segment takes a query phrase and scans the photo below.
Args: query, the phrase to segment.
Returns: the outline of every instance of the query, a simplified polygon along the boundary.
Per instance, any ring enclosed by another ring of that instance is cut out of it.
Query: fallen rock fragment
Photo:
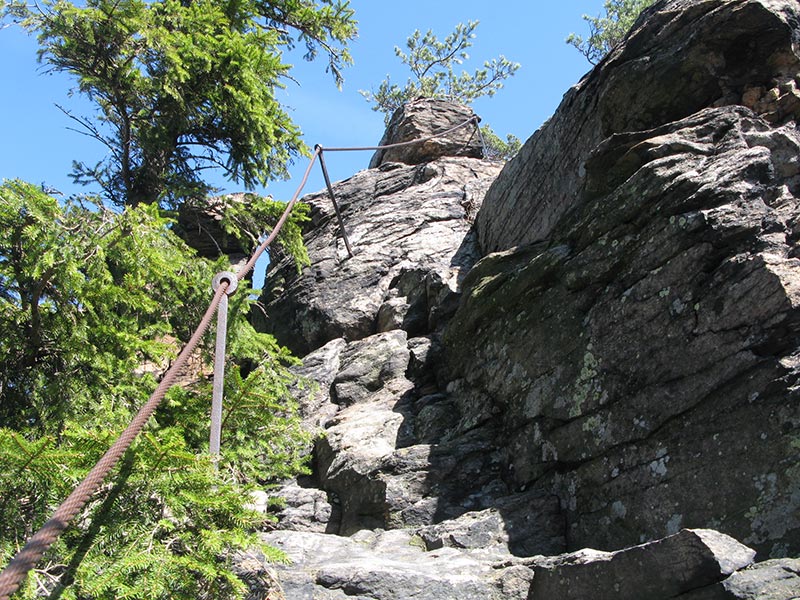
[[[528,600],[659,600],[677,597],[687,592],[711,585],[752,564],[756,552],[728,536],[712,530],[691,530],[687,529],[666,538],[615,552],[603,552],[592,550],[582,550],[548,560],[544,558],[542,565],[533,567],[535,573]]]

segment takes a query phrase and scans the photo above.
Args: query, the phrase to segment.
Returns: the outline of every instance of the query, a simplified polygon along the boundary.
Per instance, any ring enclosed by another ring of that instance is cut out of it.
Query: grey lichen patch
[[[666,531],[667,535],[672,535],[678,533],[682,527],[683,523],[683,515],[675,513],[669,520],[666,525]]]
[[[679,315],[683,313],[687,305],[679,298],[675,298],[672,302],[670,306],[670,311],[673,316]]]
[[[670,457],[667,452],[667,448],[660,448],[657,452],[656,459],[650,462],[648,466],[652,476],[662,478],[666,476],[667,472],[667,464],[670,460]]]
[[[751,507],[746,511],[745,516],[750,523],[752,533],[743,542],[750,544],[760,544],[771,541],[776,541],[769,554],[780,551],[779,545],[789,531],[800,526],[800,467],[793,466],[780,475],[774,472],[766,473],[753,477],[752,484],[758,493],[757,499]]]
[[[627,513],[627,509],[624,504],[624,503],[619,500],[617,500],[612,503],[611,508],[611,515],[615,518],[621,519],[625,517]]]
[[[542,462],[546,463],[549,462],[554,462],[558,460],[558,454],[557,449],[552,443],[548,441],[544,441],[541,445],[541,452]]]
[[[599,363],[592,351],[593,347],[590,342],[584,354],[582,367],[574,383],[569,411],[569,417],[574,418],[578,417],[583,414],[585,406],[597,404],[601,405],[605,403],[606,393],[602,388],[601,381],[599,377]]]

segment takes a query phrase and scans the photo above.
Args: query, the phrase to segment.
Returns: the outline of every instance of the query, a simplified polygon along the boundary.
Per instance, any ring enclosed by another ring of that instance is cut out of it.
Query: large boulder
[[[470,108],[462,105],[444,100],[430,99],[418,99],[404,104],[392,114],[384,135],[380,142],[379,146],[394,146],[377,150],[370,161],[369,168],[376,168],[385,163],[396,162],[407,164],[419,164],[429,162],[445,156],[461,156],[482,159],[484,150],[478,127],[479,120]]]
[[[800,559],[793,559],[786,558],[767,560],[740,571],[736,571],[722,581],[680,596],[680,600],[796,600],[800,595]]]
[[[678,533],[660,540],[614,552],[583,550],[544,561],[534,567],[535,577],[528,596],[530,600],[556,599],[561,600],[639,600],[645,598],[653,600],[681,597],[685,593],[711,586],[752,564],[755,552],[730,537],[711,530],[683,530]]]

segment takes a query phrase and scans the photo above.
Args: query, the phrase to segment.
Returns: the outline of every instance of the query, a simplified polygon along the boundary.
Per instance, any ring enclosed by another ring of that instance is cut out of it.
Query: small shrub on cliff
[[[512,134],[507,134],[506,139],[503,140],[488,126],[481,126],[481,133],[486,144],[487,154],[486,158],[508,160],[517,154],[520,149],[522,144],[520,139]]]
[[[656,0],[606,0],[604,5],[605,15],[594,17],[583,15],[583,19],[589,23],[590,31],[588,38],[584,38],[574,33],[569,35],[565,41],[580,51],[592,65],[599,63],[624,37],[632,27],[636,19],[643,10],[653,4]]]
[[[472,44],[479,21],[469,21],[466,25],[459,23],[453,32],[441,42],[430,30],[423,35],[418,29],[406,40],[407,53],[396,45],[395,54],[412,74],[403,88],[393,83],[388,75],[375,92],[360,90],[366,100],[373,103],[373,110],[384,113],[387,123],[392,113],[406,102],[420,97],[445,99],[467,105],[481,96],[492,96],[503,87],[503,81],[514,75],[521,65],[510,61],[503,56],[484,62],[483,69],[477,69],[472,75],[466,72],[456,73],[455,67],[470,57],[466,51]]]
[[[395,54],[410,71],[412,75],[403,87],[391,82],[390,75],[379,85],[377,91],[360,90],[361,95],[373,105],[373,110],[384,114],[384,119],[387,125],[394,111],[408,101],[418,98],[438,98],[468,105],[477,98],[495,95],[503,86],[505,80],[514,75],[520,66],[501,55],[490,61],[485,61],[482,69],[477,69],[471,74],[465,71],[457,73],[455,68],[469,58],[467,50],[472,44],[479,21],[469,21],[466,25],[459,23],[453,32],[441,42],[430,29],[424,35],[417,29],[406,41],[407,53],[395,46]],[[510,158],[518,147],[518,139],[511,134],[504,143],[488,126],[483,126],[482,132],[493,158]]]

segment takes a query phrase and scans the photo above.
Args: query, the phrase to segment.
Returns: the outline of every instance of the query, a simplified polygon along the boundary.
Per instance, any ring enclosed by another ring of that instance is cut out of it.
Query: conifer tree
[[[194,328],[208,304],[211,276],[228,265],[199,258],[175,235],[155,204],[115,211],[84,200],[57,201],[33,185],[11,180],[0,185],[0,382],[0,566],[4,566],[30,534],[38,528],[107,449],[155,387],[157,379]],[[197,373],[172,392],[106,484],[30,575],[20,598],[34,598],[45,588],[53,598],[115,598],[182,599],[243,597],[246,588],[231,569],[234,552],[255,548],[278,560],[281,554],[260,544],[255,534],[266,518],[248,508],[250,489],[303,472],[309,438],[302,429],[288,388],[296,382],[287,367],[298,362],[269,335],[256,333],[246,320],[251,301],[248,290],[240,290],[231,299],[222,455],[217,473],[208,454],[210,381]],[[299,224],[305,216],[301,208],[284,238],[285,252],[292,253],[299,243]],[[208,364],[208,347],[196,358]],[[267,214],[273,208],[258,205],[257,211]]]
[[[520,65],[509,60],[502,55],[490,61],[485,61],[482,69],[477,69],[471,74],[465,71],[456,72],[456,67],[469,59],[468,48],[472,46],[479,21],[469,21],[466,25],[462,23],[457,24],[454,31],[441,41],[430,29],[424,35],[417,29],[406,41],[407,53],[395,46],[395,54],[410,71],[412,75],[403,87],[391,81],[390,75],[380,83],[376,91],[360,90],[361,95],[373,105],[373,110],[384,114],[384,119],[387,124],[395,110],[408,101],[418,98],[439,98],[465,105],[471,104],[475,99],[486,96],[494,96],[504,85],[504,81],[515,74]],[[489,158],[510,159],[521,146],[520,140],[510,133],[504,142],[489,126],[483,125],[481,130],[489,150]]]
[[[346,43],[356,35],[356,23],[347,0],[91,0],[74,4],[66,0],[46,0],[30,11],[21,0],[14,1],[4,11],[40,38],[40,59],[52,70],[68,72],[77,78],[77,90],[96,103],[96,115],[70,115],[83,131],[106,146],[109,157],[94,166],[76,160],[73,175],[77,182],[100,184],[106,198],[116,205],[160,202],[173,205],[188,197],[203,197],[209,189],[202,176],[206,169],[221,168],[226,176],[250,189],[273,178],[284,176],[291,158],[306,152],[299,130],[275,96],[290,76],[290,65],[285,62],[285,51],[304,43],[309,61],[322,52],[337,85],[342,81],[341,69],[351,62]]]
[[[393,112],[407,101],[420,97],[445,99],[467,105],[479,97],[492,96],[503,87],[503,82],[517,71],[521,65],[512,62],[503,56],[484,62],[483,68],[477,69],[471,74],[465,71],[457,73],[455,68],[469,58],[468,49],[472,44],[479,21],[469,21],[466,25],[462,23],[457,24],[454,31],[441,42],[431,29],[423,35],[418,29],[406,40],[407,53],[395,46],[395,54],[410,71],[412,75],[403,87],[391,82],[389,75],[379,86],[377,91],[359,91],[366,100],[373,104],[373,110],[384,113],[387,124]]]

